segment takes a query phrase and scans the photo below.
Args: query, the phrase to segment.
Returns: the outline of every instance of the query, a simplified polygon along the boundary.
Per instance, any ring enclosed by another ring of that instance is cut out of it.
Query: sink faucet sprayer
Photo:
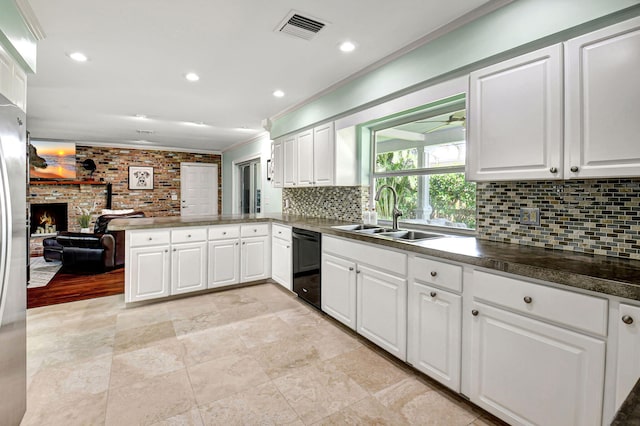
[[[375,201],[379,201],[380,195],[383,189],[387,188],[391,190],[393,195],[393,204],[394,202],[393,211],[393,219],[392,226],[394,231],[397,231],[399,229],[398,224],[398,218],[404,214],[398,209],[398,198],[396,190],[391,186],[386,184],[379,187],[375,196]]]

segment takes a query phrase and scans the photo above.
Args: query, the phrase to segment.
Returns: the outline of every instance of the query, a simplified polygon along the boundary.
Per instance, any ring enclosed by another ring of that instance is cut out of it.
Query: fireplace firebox
[[[40,235],[53,234],[68,230],[68,207],[67,203],[48,203],[44,204],[31,204],[30,207],[30,229],[31,235]]]

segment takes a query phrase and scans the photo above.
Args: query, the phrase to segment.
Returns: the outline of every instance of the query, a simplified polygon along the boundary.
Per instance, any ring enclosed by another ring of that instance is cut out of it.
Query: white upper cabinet
[[[562,108],[563,96],[562,45],[558,44],[499,63],[471,73],[470,80],[469,125],[468,144],[469,155],[467,175],[468,180],[486,181],[528,179],[562,179],[562,147],[563,137]]]
[[[22,110],[26,112],[27,75],[9,54],[0,46],[0,93],[12,102]]]
[[[283,143],[282,139],[278,139],[272,143],[272,159],[273,163],[272,165],[273,171],[272,184],[274,188],[282,188],[284,180],[284,156]]]
[[[295,135],[285,137],[282,141],[283,149],[283,187],[290,187],[295,186],[297,181],[296,168],[295,166],[297,161],[297,148]]]
[[[334,124],[331,122],[314,128],[313,133],[313,167],[314,175],[313,184],[316,186],[325,186],[332,185],[334,181],[334,145],[335,141],[334,132]]]
[[[295,164],[297,179],[297,186],[310,186],[314,184],[313,162],[314,148],[313,128],[296,135],[297,153],[297,160]]]
[[[640,176],[640,144],[637,139],[640,132],[640,122],[638,115],[640,111],[640,17],[632,19],[567,41],[565,50],[566,72],[566,131],[565,174],[567,178],[586,178]]]

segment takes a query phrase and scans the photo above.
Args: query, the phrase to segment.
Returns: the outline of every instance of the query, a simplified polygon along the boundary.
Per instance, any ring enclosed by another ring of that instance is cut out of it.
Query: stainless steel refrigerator
[[[26,409],[26,282],[27,278],[26,191],[26,135],[25,114],[0,94],[0,425],[19,425]]]

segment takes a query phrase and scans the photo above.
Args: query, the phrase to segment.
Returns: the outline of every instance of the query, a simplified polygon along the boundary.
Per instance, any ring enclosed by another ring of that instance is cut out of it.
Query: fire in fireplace
[[[31,204],[30,207],[31,212],[30,227],[30,231],[32,235],[51,234],[55,234],[56,232],[67,231],[68,227],[68,220],[67,216],[68,212],[68,208],[67,203],[48,203],[46,204]]]

